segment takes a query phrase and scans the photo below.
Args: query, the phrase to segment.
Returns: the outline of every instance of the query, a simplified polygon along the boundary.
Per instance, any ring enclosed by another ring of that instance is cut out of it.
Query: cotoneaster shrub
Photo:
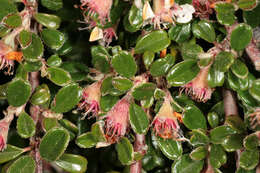
[[[109,0],[0,0],[0,105],[1,109],[0,132],[0,165],[1,173],[61,173],[65,172],[78,173],[206,173],[259,173],[260,107],[260,7],[257,0]]]

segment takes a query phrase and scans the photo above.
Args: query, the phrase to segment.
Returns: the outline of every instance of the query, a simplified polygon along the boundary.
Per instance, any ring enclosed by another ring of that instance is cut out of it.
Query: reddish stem
[[[229,90],[224,89],[223,91],[224,103],[224,109],[225,115],[226,117],[232,115],[238,115],[238,109],[236,104],[236,100],[233,92]]]
[[[143,156],[146,152],[145,136],[145,135],[140,134],[136,134],[136,139],[134,145],[134,151],[136,152],[140,152]],[[130,167],[130,173],[141,173],[142,171],[142,160],[141,160],[134,162]]]
[[[254,65],[256,70],[260,71],[260,51],[257,46],[256,41],[253,39],[249,44],[246,49],[246,51],[250,59]]]

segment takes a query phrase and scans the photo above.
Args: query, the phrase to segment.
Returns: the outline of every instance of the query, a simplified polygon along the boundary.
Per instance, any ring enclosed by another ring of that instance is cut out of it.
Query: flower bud
[[[100,104],[99,104],[101,96],[101,90],[100,92],[102,81],[99,81],[94,83],[90,85],[89,85],[83,89],[82,98],[79,104],[78,105],[78,109],[82,110],[84,111],[84,115],[82,119],[84,119],[91,111],[92,113],[92,115],[97,116],[98,113],[100,109]]]
[[[190,82],[189,83],[184,85],[182,90],[184,89],[187,95],[190,95],[192,98],[193,99],[199,102],[204,102],[204,103],[211,98],[211,95],[214,90],[208,86],[208,82],[207,79],[208,73],[210,66],[208,66],[200,69],[200,71],[196,77]]]
[[[107,114],[106,116],[104,128],[104,133],[107,140],[111,144],[116,142],[122,137],[126,134],[129,124],[129,115],[130,99],[131,99],[130,95],[127,95],[117,102]]]
[[[11,119],[7,117],[3,118],[5,119],[0,120],[0,151],[2,151],[6,148],[7,144],[7,140],[8,134],[9,126],[12,120],[13,119]]]

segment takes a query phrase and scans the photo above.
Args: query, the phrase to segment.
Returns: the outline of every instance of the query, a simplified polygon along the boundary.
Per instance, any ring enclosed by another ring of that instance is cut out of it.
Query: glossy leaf
[[[20,15],[18,14],[11,14],[7,16],[6,16],[3,21],[3,22],[7,27],[12,28],[16,28],[20,26],[21,26],[22,22],[22,19]]]
[[[133,147],[130,142],[127,138],[123,137],[116,145],[117,155],[118,153],[118,158],[123,165],[129,165],[133,162],[134,156],[134,152]]]
[[[212,167],[216,168],[220,168],[221,166],[222,165],[226,163],[227,161],[227,157],[225,152],[222,146],[220,145],[214,145],[214,144],[210,146],[210,163]]]
[[[159,31],[154,31],[149,33],[141,38],[137,43],[135,47],[135,53],[139,53],[137,54],[143,53],[146,51],[157,52],[162,50],[168,47],[170,43],[170,38],[169,40],[168,35],[165,31],[161,30]]]
[[[51,109],[55,112],[60,113],[68,112],[70,110],[75,106],[77,105],[81,98],[82,90],[78,85],[79,84],[70,84],[60,89],[56,95],[51,105]]]
[[[241,23],[243,24],[238,24],[232,31],[230,39],[230,43],[232,48],[238,51],[241,50],[242,50],[248,45],[252,38],[252,29],[249,25],[245,24]]]
[[[167,54],[166,57],[158,59],[152,63],[151,68],[150,66],[150,71],[151,75],[155,77],[165,75],[174,64],[175,60],[175,56],[174,58],[171,54]]]
[[[202,129],[207,129],[206,120],[202,112],[195,106],[189,106],[189,105],[184,108],[185,110],[183,114],[183,122],[186,127],[192,130],[201,128]]]
[[[100,102],[100,106],[102,111],[107,112],[114,106],[119,99],[119,98],[118,96],[106,95],[107,96],[102,96]]]
[[[31,44],[32,40],[32,33],[28,31],[24,30],[20,32],[19,37],[19,41],[21,45],[23,48],[26,47]]]
[[[234,75],[235,75],[239,78],[242,78],[243,79],[247,77],[248,75],[248,69],[246,65],[241,61],[238,59],[237,59],[231,67],[231,69]]]
[[[6,149],[4,151],[0,152],[0,162],[1,164],[9,161],[14,159],[19,156],[23,153],[24,153],[25,150],[21,148],[15,147],[17,146],[10,145],[8,144]]]
[[[131,104],[129,109],[130,121],[131,126],[134,131],[139,134],[145,134],[147,131],[149,127],[149,120],[147,115],[141,107],[136,104],[132,103],[134,104]]]
[[[17,122],[17,131],[20,136],[24,138],[28,138],[33,136],[34,135],[36,130],[36,126],[33,120],[27,113],[23,112],[19,115]]]
[[[243,143],[244,147],[248,150],[257,150],[257,149],[259,145],[259,140],[256,134],[252,133],[254,134],[251,134],[245,137],[243,141]]]
[[[82,148],[90,148],[94,147],[97,143],[98,142],[93,134],[94,133],[88,132],[87,133],[81,134],[81,135],[77,137],[76,142],[77,145]]]
[[[48,101],[50,100],[50,91],[47,85],[45,84],[41,84],[43,85],[38,86],[32,96],[30,100],[32,104],[36,105],[40,105],[44,104]]]
[[[240,158],[239,163],[240,167],[241,167],[246,170],[250,170],[254,169],[257,165],[259,160],[259,154],[258,150],[252,150],[254,151],[246,150],[242,152]]]
[[[210,25],[212,24],[206,21],[202,20],[197,23],[194,23],[192,27],[192,31],[194,35],[195,36],[199,38],[201,38],[207,41],[212,43],[213,42],[215,41],[216,36],[215,31],[212,25]]]
[[[31,94],[31,85],[26,81],[22,79],[18,78],[16,78],[8,84],[7,91],[7,99],[9,104],[15,107],[21,106],[21,105],[25,104],[28,100]]]
[[[217,19],[220,24],[226,25],[230,25],[234,24],[235,20],[236,20],[236,16],[234,15],[235,9],[234,5],[230,3],[217,3],[215,9],[217,13]]]
[[[236,133],[237,132],[230,127],[225,125],[221,126],[219,126],[215,128],[210,131],[211,142],[215,144],[220,144],[224,142],[225,138],[226,137],[228,136]]]
[[[191,25],[189,22],[188,24],[180,25],[176,25],[170,28],[168,32],[169,37],[170,39],[179,43],[181,43],[185,41],[190,37],[191,33]]]
[[[181,86],[189,82],[194,78],[196,77],[196,76],[199,72],[199,68],[195,60],[186,60],[177,64],[172,67],[167,75],[167,80],[170,85],[175,86]]]
[[[42,13],[37,13],[34,15],[34,19],[35,18],[37,22],[50,29],[55,29],[59,28],[61,21],[61,20],[58,16],[50,14]]]
[[[134,76],[137,71],[137,66],[135,61],[132,55],[129,53],[125,51],[121,51],[121,52],[113,57],[112,61],[112,65],[116,72],[125,77],[129,78]]]
[[[51,67],[47,69],[48,74],[48,78],[54,83],[57,85],[61,86],[65,86],[71,82],[71,77],[69,73],[61,68],[57,67]]]
[[[158,145],[160,149],[166,157],[172,160],[176,160],[177,159],[181,156],[183,151],[181,143],[175,140],[171,139],[165,139],[158,137],[156,139],[158,143]]]
[[[41,40],[40,37],[33,33],[32,34],[32,40],[30,45],[23,49],[22,48],[23,55],[25,59],[26,60],[32,62],[40,61],[38,60],[41,58],[43,54],[43,45]]]
[[[249,92],[253,97],[253,98],[259,101],[260,101],[260,79],[256,79],[258,80],[255,80],[252,84],[251,89],[250,87]]]
[[[67,147],[69,143],[69,134],[66,129],[60,128],[53,128],[46,133],[42,139],[41,143],[40,144],[39,149],[41,157],[47,161],[54,161],[60,158],[64,152]]]
[[[183,58],[185,60],[189,59],[193,59],[195,60],[197,59],[199,54],[202,53],[203,53],[203,51],[202,46],[201,48],[198,44],[184,43],[181,48],[182,59]]]
[[[198,161],[194,161],[190,158],[188,154],[184,154],[186,155],[182,155],[180,159],[177,160],[173,163],[171,173],[200,173],[201,169],[202,170],[204,163],[204,161],[202,160]]]
[[[36,164],[33,158],[32,157],[27,155],[27,156],[20,157],[20,158],[13,162],[7,170],[7,173],[18,173],[16,172],[23,173],[35,173],[36,168]]]
[[[79,155],[69,154],[64,154],[58,159],[60,160],[55,161],[55,164],[62,168],[62,169],[71,173],[82,173],[86,171],[87,167],[87,160],[83,157]]]
[[[113,77],[112,85],[117,89],[121,91],[126,91],[132,88],[133,84],[132,81],[126,78],[118,77],[114,78]]]
[[[60,49],[63,45],[65,41],[65,37],[64,34],[57,30],[51,29],[43,29],[41,33],[42,38],[45,44],[52,49],[56,50]]]
[[[41,0],[41,4],[45,7],[51,10],[56,10],[54,11],[61,9],[63,6],[63,1],[61,0]]]
[[[225,138],[224,143],[223,141],[222,145],[227,152],[233,152],[242,148],[243,146],[243,136],[239,134],[233,134],[235,135],[231,135]]]
[[[105,48],[101,46],[92,46],[91,48],[92,62],[93,66],[97,69],[104,73],[107,73],[110,69],[109,60],[110,56]]]
[[[191,151],[190,156],[192,160],[200,160],[204,159],[207,155],[207,151],[205,147],[203,146],[199,146],[201,147],[198,147]]]
[[[244,10],[251,10],[257,6],[257,0],[239,0],[238,3],[238,7]]]
[[[142,84],[138,85],[140,86],[135,87],[132,93],[132,96],[137,100],[144,100],[148,99],[154,95],[154,92],[156,87],[154,83],[144,83]]]

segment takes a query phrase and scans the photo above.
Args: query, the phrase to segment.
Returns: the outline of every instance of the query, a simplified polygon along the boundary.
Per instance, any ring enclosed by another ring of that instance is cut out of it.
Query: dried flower
[[[192,16],[195,11],[194,7],[193,6],[188,4],[183,4],[185,5],[181,5],[173,11],[173,13],[176,19],[176,22],[181,23],[187,23],[191,21],[193,16]]]
[[[248,115],[250,122],[251,128],[253,128],[253,129],[257,127],[260,123],[260,108],[256,108],[253,113],[252,113]]]
[[[82,119],[84,119],[91,111],[92,113],[92,115],[97,116],[98,113],[100,109],[100,105],[99,105],[101,94],[101,90],[100,92],[102,81],[99,81],[94,83],[90,85],[89,85],[83,89],[83,95],[81,100],[79,104],[78,105],[78,109],[85,111]]]
[[[23,56],[22,52],[19,52],[15,51],[9,46],[2,41],[0,41],[0,70],[6,69],[8,70],[4,73],[10,75],[14,74],[13,73],[14,63],[15,59],[17,61],[21,61]]]
[[[200,69],[200,71],[196,77],[190,82],[188,84],[184,85],[182,90],[181,91],[184,89],[187,95],[190,95],[192,98],[193,99],[200,102],[205,102],[211,98],[211,95],[214,90],[208,86],[208,82],[207,79],[209,68],[211,66],[207,66]]]
[[[104,128],[104,133],[108,142],[111,144],[116,142],[122,137],[126,134],[128,126],[129,126],[129,112],[130,102],[131,96],[129,95],[127,95],[117,102],[107,114],[106,116]]]
[[[177,118],[174,113],[174,111],[171,105],[171,99],[170,93],[167,93],[167,94],[164,99],[164,101],[159,111],[155,117],[152,123],[153,127],[153,132],[154,130],[155,134],[163,138],[167,139],[174,138],[172,139],[177,139],[181,137],[181,132],[180,128],[178,124]]]

